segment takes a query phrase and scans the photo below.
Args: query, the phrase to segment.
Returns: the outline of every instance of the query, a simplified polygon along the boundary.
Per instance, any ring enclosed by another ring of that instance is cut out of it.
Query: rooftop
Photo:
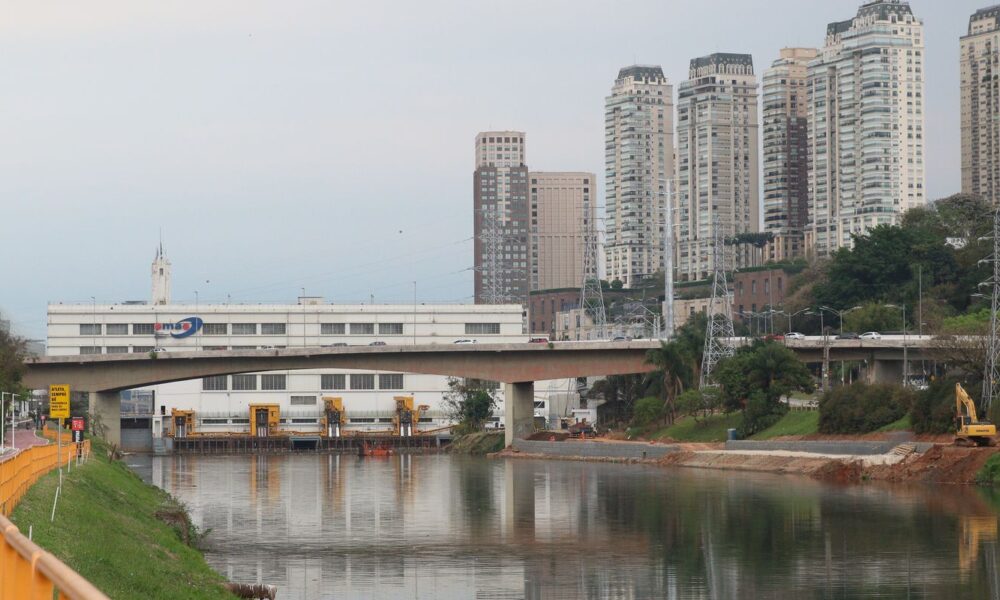
[[[633,65],[620,69],[617,80],[622,80],[629,77],[637,79],[665,79],[662,69],[659,65]]]

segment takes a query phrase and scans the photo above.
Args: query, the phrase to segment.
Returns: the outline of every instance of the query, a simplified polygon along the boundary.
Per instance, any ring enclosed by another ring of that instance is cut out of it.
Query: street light
[[[12,393],[0,391],[0,452],[1,452],[5,442],[3,421],[4,411],[4,397],[8,395],[13,395]]]
[[[821,320],[821,334],[823,342],[823,357],[821,381],[821,387],[824,392],[828,390],[829,384],[829,344],[828,335],[825,328],[824,317],[824,312],[817,309],[817,312],[810,311],[804,314],[815,316],[819,316]]]
[[[801,310],[794,313],[790,313],[783,311],[771,311],[786,316],[788,323],[788,327],[785,333],[789,333],[794,331],[792,328],[792,319],[800,314],[804,314],[809,313],[810,309],[806,308]]]
[[[900,309],[902,313],[903,343],[903,387],[908,387],[909,383],[908,362],[908,349],[907,338],[906,315],[906,311],[905,304],[900,306],[891,304],[885,304],[886,308]]]
[[[830,312],[839,316],[840,327],[839,330],[839,334],[843,335],[843,316],[849,313],[862,308],[861,306],[856,306],[849,309],[839,311],[835,309],[825,306],[821,306],[819,310],[825,310]]]
[[[16,412],[15,408],[16,404],[16,400],[19,396],[18,394],[12,393],[10,395],[12,399],[11,402],[11,426],[10,445],[12,450],[16,450],[16,446],[15,443],[16,439],[15,432],[15,418]],[[1,424],[0,428],[2,428]]]

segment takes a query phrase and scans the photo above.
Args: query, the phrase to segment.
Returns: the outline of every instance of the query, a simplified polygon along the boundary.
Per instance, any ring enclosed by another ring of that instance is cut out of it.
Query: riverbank
[[[41,478],[26,494],[10,518],[25,533],[31,530],[35,542],[59,558],[111,598],[204,599],[226,599],[235,598],[223,589],[224,578],[210,568],[199,551],[190,545],[197,537],[184,510],[167,493],[143,482],[120,461],[112,461],[107,458],[106,446],[95,440],[93,455],[84,465],[64,472],[62,491],[57,505],[55,523],[49,522],[52,504],[59,478],[58,470]]]
[[[505,442],[505,433],[502,431],[494,431],[492,432],[480,432],[468,434],[456,437],[448,446],[447,452],[454,454],[482,455],[486,455],[503,450]]]
[[[1000,452],[999,448],[961,448],[942,444],[918,443],[903,440],[875,442],[870,439],[846,439],[840,435],[838,440],[784,440],[780,442],[755,441],[724,444],[715,443],[685,444],[665,444],[598,439],[586,441],[542,441],[518,440],[513,447],[491,455],[500,458],[520,458],[640,463],[672,467],[759,472],[800,475],[836,482],[856,482],[871,480],[969,485],[978,483],[985,464]]]

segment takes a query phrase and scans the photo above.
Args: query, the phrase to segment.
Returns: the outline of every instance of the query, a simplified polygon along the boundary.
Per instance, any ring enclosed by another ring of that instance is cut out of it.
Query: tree
[[[721,397],[717,389],[711,388],[703,389],[690,389],[679,395],[676,401],[677,409],[680,413],[693,418],[697,422],[702,422],[721,408]]]
[[[812,392],[814,388],[813,378],[804,364],[786,347],[778,343],[758,340],[751,346],[743,348],[734,356],[720,362],[715,373],[715,379],[720,384],[723,405],[728,411],[743,410],[743,422],[740,429],[743,436],[749,436],[768,427],[778,420],[788,410],[780,399],[794,390]]]
[[[879,332],[896,331],[903,331],[902,316],[899,309],[876,303],[864,304],[860,309],[844,315],[844,331],[864,332],[873,331]]]
[[[24,340],[14,335],[7,329],[0,327],[0,391],[16,393],[21,397],[28,397],[28,392],[21,383],[24,372],[23,362],[26,356],[26,348]],[[0,404],[0,416],[7,414],[8,405],[12,403],[8,401],[7,404]],[[4,395],[5,399],[11,396]]]
[[[675,404],[677,397],[687,389],[695,385],[699,375],[706,324],[704,316],[700,315],[696,318],[692,318],[676,331],[674,337],[668,342],[661,342],[661,347],[647,352],[646,363],[657,367],[649,376],[650,390],[663,398],[663,405],[670,423],[675,419],[677,410]]]
[[[644,428],[661,421],[664,417],[666,413],[665,408],[661,400],[655,397],[646,397],[636,402],[632,422],[633,427]]]
[[[489,419],[497,405],[496,393],[489,382],[471,379],[449,378],[448,383],[449,390],[444,394],[443,405],[446,412],[451,420],[458,423],[456,430],[460,433],[470,433],[482,430]]]
[[[620,279],[616,279],[611,282],[610,287],[612,290],[617,291],[621,290],[623,287],[623,283]]]

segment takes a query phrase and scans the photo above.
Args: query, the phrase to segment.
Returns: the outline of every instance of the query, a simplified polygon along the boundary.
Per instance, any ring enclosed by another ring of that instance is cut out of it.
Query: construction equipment
[[[280,420],[280,409],[278,404],[252,404],[249,406],[250,420],[250,433],[251,437],[271,437],[279,434]]]
[[[996,427],[992,422],[978,420],[976,404],[960,384],[956,383],[955,393],[956,397],[956,431],[955,444],[961,446],[989,446],[994,445],[993,438],[996,434]]]
[[[397,435],[401,437],[411,437],[417,433],[416,426],[420,419],[420,413],[428,411],[429,405],[420,405],[414,408],[414,400],[413,396],[394,396],[396,407],[395,414],[393,420]]]
[[[185,410],[171,409],[171,419],[170,436],[176,438],[185,438],[195,433],[195,412],[192,410]]]
[[[325,436],[329,438],[334,438],[341,437],[343,427],[347,421],[342,397],[323,397],[324,407],[323,427]]]

